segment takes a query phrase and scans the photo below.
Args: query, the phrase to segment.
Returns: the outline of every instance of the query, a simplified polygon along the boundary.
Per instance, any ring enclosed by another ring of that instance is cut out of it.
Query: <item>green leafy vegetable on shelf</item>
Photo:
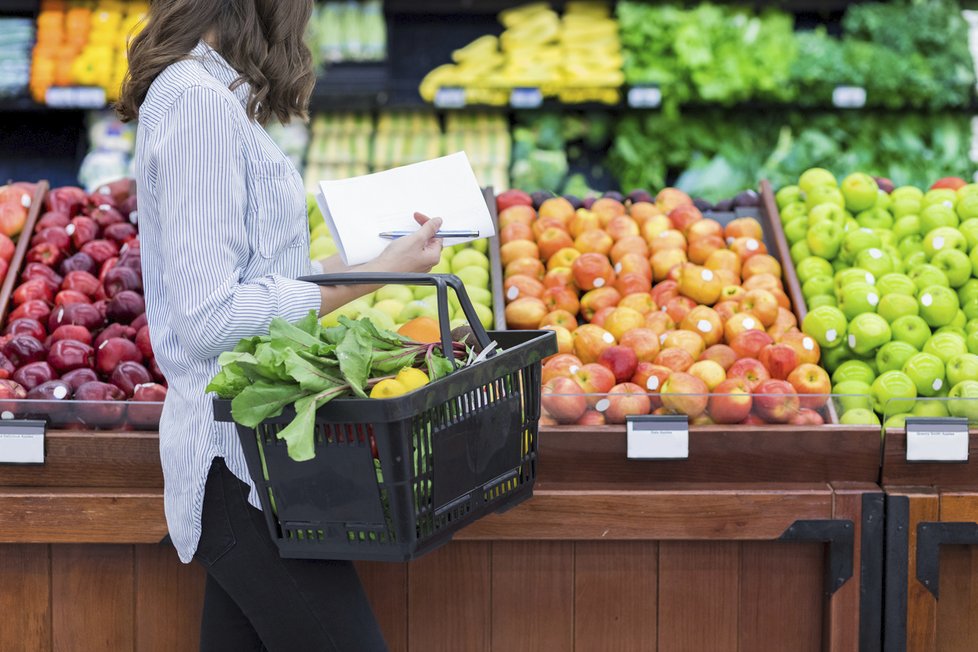
[[[308,316],[293,324],[275,318],[269,326],[269,335],[242,339],[233,351],[222,354],[218,361],[221,368],[205,390],[232,401],[232,417],[241,425],[254,428],[267,419],[280,416],[287,405],[293,405],[296,417],[276,435],[287,443],[289,456],[298,462],[314,458],[314,429],[316,412],[332,399],[344,396],[366,397],[372,386],[409,366],[425,365],[432,382],[452,372],[455,363],[444,355],[440,344],[422,344],[378,328],[366,318],[356,321],[340,316],[338,326],[323,328],[313,311]],[[472,350],[463,343],[453,342],[452,359],[464,364],[471,359]]]

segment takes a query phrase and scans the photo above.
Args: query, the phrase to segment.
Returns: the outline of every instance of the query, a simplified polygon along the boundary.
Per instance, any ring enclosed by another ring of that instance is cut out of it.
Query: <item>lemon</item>
[[[407,387],[396,379],[385,379],[376,384],[372,389],[370,393],[370,398],[377,398],[381,399],[392,398],[403,395],[409,391]]]
[[[429,378],[426,373],[414,367],[404,367],[397,375],[395,380],[403,385],[407,391],[412,391],[429,383]]]

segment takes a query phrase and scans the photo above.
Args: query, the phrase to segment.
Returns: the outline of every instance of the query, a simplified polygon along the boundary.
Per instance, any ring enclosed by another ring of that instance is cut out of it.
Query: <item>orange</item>
[[[401,326],[398,330],[398,334],[420,343],[435,343],[440,342],[440,327],[437,321],[429,317],[422,316],[413,319]]]

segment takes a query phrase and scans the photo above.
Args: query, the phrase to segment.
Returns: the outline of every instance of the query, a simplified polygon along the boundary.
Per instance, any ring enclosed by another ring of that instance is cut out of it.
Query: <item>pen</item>
[[[480,232],[476,230],[459,230],[453,231],[443,230],[436,233],[436,238],[479,238]],[[412,235],[416,231],[390,231],[378,233],[378,236],[386,239],[395,239]]]

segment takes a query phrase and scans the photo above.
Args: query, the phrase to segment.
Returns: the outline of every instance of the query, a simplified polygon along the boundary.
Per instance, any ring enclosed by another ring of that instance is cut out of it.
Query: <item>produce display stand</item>
[[[937,650],[961,651],[978,649],[978,490],[978,432],[973,428],[969,434],[968,463],[907,462],[907,434],[903,429],[887,429],[885,437],[881,482],[886,495],[886,569],[884,635],[886,650],[922,652]]]

